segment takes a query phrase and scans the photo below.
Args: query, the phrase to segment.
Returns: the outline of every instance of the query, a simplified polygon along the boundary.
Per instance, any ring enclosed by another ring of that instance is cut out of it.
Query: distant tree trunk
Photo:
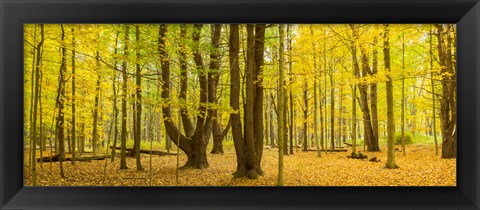
[[[376,82],[372,82],[370,85],[370,100],[372,116],[372,126],[373,134],[374,138],[378,141],[379,137],[379,125],[378,121],[377,100],[377,86]],[[377,39],[378,38],[374,37],[373,42],[373,59],[371,76],[375,77],[378,71],[378,53],[376,45],[377,45]]]
[[[128,64],[127,64],[129,41],[129,25],[125,23],[124,27],[125,33],[123,54],[124,56],[122,64],[122,81],[123,79],[122,88],[122,110],[121,133],[121,141],[120,164],[120,169],[128,169],[126,162],[126,151],[127,131],[126,127],[127,119],[127,102],[126,100],[128,95],[127,90],[128,77],[127,74],[127,68]]]
[[[327,116],[327,57],[326,42],[323,42],[323,61],[324,67],[323,65],[324,79],[324,93],[323,97],[324,111],[324,125],[321,132],[322,136],[322,143],[324,142],[325,146],[324,144],[325,153],[327,150],[328,135]],[[326,28],[324,25],[323,30],[323,37],[326,41],[327,37]]]
[[[76,156],[75,150],[76,134],[76,112],[75,107],[76,109],[75,99],[76,95],[75,90],[75,44],[75,36],[74,27],[73,25],[71,29],[72,35],[72,84],[72,132],[71,136],[72,140],[71,145],[72,143],[72,159],[71,164],[74,165]]]
[[[140,55],[140,48],[139,50],[140,42],[140,32],[138,24],[136,26],[136,61],[136,115],[135,113],[136,119],[136,123],[135,121],[136,126],[135,129],[136,129],[134,141],[136,142],[135,147],[135,151],[136,163],[137,171],[142,171],[144,170],[141,164],[140,146],[141,142],[141,130],[142,124],[141,120],[142,112],[142,97],[141,80]]]
[[[37,185],[36,164],[36,156],[37,134],[37,109],[39,98],[39,89],[41,85],[40,82],[40,74],[42,63],[42,54],[44,39],[44,25],[40,23],[40,30],[41,30],[40,34],[41,38],[36,48],[36,56],[35,79],[35,88],[33,109],[32,132],[32,138],[30,146],[31,151],[31,163],[32,185],[35,186]],[[62,39],[64,35],[62,31]],[[59,84],[59,88],[60,86],[62,84]],[[65,50],[65,48],[62,49]],[[63,30],[63,25],[62,28]],[[63,177],[63,172],[62,175]]]
[[[303,110],[303,151],[306,152],[308,151],[308,134],[307,130],[308,112],[308,85],[306,75],[304,77],[303,96],[303,100],[304,105]]]
[[[98,133],[98,119],[99,105],[100,85],[101,75],[99,72],[100,70],[99,51],[96,52],[97,76],[96,87],[95,98],[93,114],[93,131],[92,142],[93,150],[93,154],[95,157],[97,153],[98,141],[99,134]]]
[[[405,52],[404,33],[402,33],[402,71],[403,69],[402,78],[402,92],[401,111],[401,141],[402,151],[404,156],[406,155],[405,146],[405,75],[404,77],[405,71]]]
[[[117,98],[117,86],[116,88],[117,72],[113,71],[112,81],[113,99],[114,125],[113,148],[117,148],[118,126],[118,117]],[[119,30],[117,30],[115,38],[114,56],[117,57],[117,50],[118,42]],[[115,149],[112,149],[111,156],[111,162],[114,162],[115,154]],[[117,59],[115,59],[114,66],[117,66]]]
[[[271,94],[269,106],[270,108],[269,112],[270,118],[270,145],[271,147],[275,147],[275,135],[274,130],[273,115],[274,109],[273,111],[273,106],[274,100],[273,102],[273,97]]]
[[[292,42],[290,28],[290,24],[288,24],[287,27],[288,44],[289,58],[288,64],[289,66],[289,81],[290,83],[289,88],[290,116],[289,114],[290,118],[289,117],[290,123],[289,129],[290,147],[290,154],[295,154],[293,153],[293,149],[294,125],[294,107],[292,86],[293,80],[293,72],[292,65],[293,67],[292,54]],[[289,109],[286,106],[285,109]]]
[[[56,127],[58,132],[57,136],[58,136],[59,147],[60,167],[60,174],[62,178],[65,177],[63,167],[63,162],[65,159],[65,137],[64,133],[65,125],[64,111],[65,99],[65,88],[66,80],[65,76],[66,72],[66,48],[64,42],[65,34],[63,24],[61,24],[62,33],[61,34],[61,50],[62,54],[60,71],[59,86],[59,94],[57,99],[58,111],[57,123]]]
[[[283,99],[284,101],[285,88],[283,87],[284,81],[284,25],[280,23],[279,28],[279,43],[280,41],[279,48],[279,79],[278,83],[279,89],[279,97],[277,98],[278,110],[278,131],[279,135],[278,142],[279,148],[278,175],[277,186],[283,186],[284,167],[283,154],[283,142],[285,139],[283,138],[285,130],[279,128],[283,128],[284,118],[285,118],[283,110],[284,110],[284,104]]]
[[[330,123],[331,127],[330,131],[331,145],[331,150],[333,151],[335,148],[335,125],[335,92],[333,76],[333,69],[331,69],[330,72],[329,77],[330,75],[330,95],[331,93],[330,100],[330,109],[331,107],[330,116]]]
[[[452,46],[456,46],[451,35],[455,33],[451,25],[447,25],[446,28],[440,24],[436,24],[438,44],[438,54],[440,59],[441,73],[442,77],[441,82],[442,87],[440,109],[440,113],[442,137],[442,158],[456,158],[456,117],[457,113],[456,106],[456,73],[452,59],[453,59]]]
[[[390,54],[389,33],[388,24],[385,24],[384,39],[384,45],[383,49],[384,57],[385,70],[387,73],[386,91],[387,103],[387,136],[388,140],[387,142],[388,146],[387,153],[387,162],[385,167],[390,169],[394,168],[398,168],[395,162],[394,140],[395,128],[394,122],[393,93],[393,85],[392,78],[390,74],[391,73],[390,58]]]
[[[430,26],[429,39],[430,37],[429,43],[430,53],[429,51],[430,57],[430,70],[431,82],[432,102],[432,127],[435,145],[435,155],[438,155],[438,144],[437,140],[436,121],[436,98],[434,81],[433,62],[433,46],[432,42],[433,38],[433,32],[431,24]]]

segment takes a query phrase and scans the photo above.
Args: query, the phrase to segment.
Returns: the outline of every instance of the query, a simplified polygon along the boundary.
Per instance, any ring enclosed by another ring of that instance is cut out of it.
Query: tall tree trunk
[[[385,167],[390,169],[397,168],[395,161],[394,141],[395,127],[394,121],[393,94],[393,84],[391,75],[390,56],[389,32],[388,24],[385,24],[384,39],[384,45],[383,49],[385,70],[387,73],[386,91],[387,103],[387,136],[388,140],[387,141],[388,146],[387,153],[387,162]]]
[[[440,59],[441,73],[442,77],[441,82],[442,87],[440,109],[440,113],[442,137],[442,158],[456,158],[456,114],[457,116],[455,95],[456,89],[456,72],[455,72],[452,60],[453,59],[452,48],[453,41],[452,34],[452,26],[448,25],[444,29],[444,25],[436,24],[438,44],[438,54]]]
[[[308,121],[308,85],[306,75],[304,76],[303,95],[303,101],[304,105],[303,110],[303,151],[306,152],[308,151],[308,131],[307,133],[308,127],[307,129]]]
[[[74,27],[73,25],[71,29],[72,35],[72,59],[71,63],[72,69],[72,78],[71,76],[72,82],[72,105],[71,109],[72,113],[72,131],[71,135],[72,140],[71,145],[72,143],[72,159],[71,164],[73,165],[75,164],[76,154],[75,150],[76,140],[76,106],[75,102],[76,92],[75,87],[76,83],[75,62],[75,55],[76,57],[75,50],[75,34]]]
[[[214,104],[218,104],[217,92],[219,79],[220,79],[221,56],[220,51],[220,43],[222,24],[215,24],[211,26],[212,34],[211,41],[212,45],[212,49],[210,54],[209,75],[209,100]],[[226,125],[225,129],[222,129],[221,123],[220,119],[218,115],[218,109],[215,107],[213,107],[210,112],[212,120],[212,125],[213,147],[210,153],[213,154],[223,154],[223,140],[229,130],[230,126],[230,120]]]
[[[283,110],[285,109],[283,100],[284,100],[285,89],[283,83],[284,85],[284,64],[285,66],[284,59],[284,25],[280,23],[279,28],[279,43],[280,41],[279,48],[279,79],[278,83],[279,89],[279,97],[277,98],[278,110],[278,131],[279,135],[278,142],[279,148],[278,175],[277,186],[283,186],[284,167],[283,154],[283,142],[285,139],[283,138],[285,130],[279,129],[284,127],[283,123],[285,122],[285,118]]]
[[[335,92],[333,74],[333,69],[331,69],[330,72],[329,77],[330,75],[330,112],[330,124],[331,128],[330,131],[331,147],[332,152],[335,148],[335,125],[335,105],[334,107],[335,101]]]
[[[41,23],[40,28],[41,32],[40,33],[41,38],[36,48],[36,56],[35,79],[35,88],[33,108],[32,132],[31,142],[30,146],[31,150],[31,167],[32,185],[35,186],[37,185],[36,164],[36,157],[37,133],[37,109],[39,98],[40,78],[40,74],[42,63],[42,54],[44,39],[44,25]],[[62,38],[64,35],[62,31]],[[64,58],[64,54],[63,56],[62,58]],[[62,49],[65,50],[65,48]],[[63,25],[62,28],[63,30]]]
[[[405,74],[405,52],[404,33],[402,33],[402,78],[402,89],[401,94],[402,92],[401,111],[401,141],[402,151],[404,156],[406,155],[405,146]]]
[[[98,136],[99,138],[98,129],[98,123],[99,105],[100,85],[101,75],[99,71],[100,71],[99,51],[96,52],[97,75],[96,88],[94,105],[93,116],[93,132],[92,141],[93,151],[93,155],[96,156],[98,147]]]
[[[136,119],[136,123],[135,121],[136,126],[135,128],[136,130],[134,140],[136,142],[135,147],[135,151],[136,163],[137,171],[142,171],[144,170],[141,164],[140,146],[141,142],[141,130],[142,124],[141,120],[142,112],[142,95],[141,82],[142,76],[141,78],[140,56],[140,48],[139,50],[140,42],[140,32],[138,24],[136,26],[136,89],[136,115],[135,113]]]
[[[231,79],[230,80],[230,105],[233,109],[230,115],[230,118],[232,130],[232,135],[234,143],[236,153],[237,161],[237,167],[233,177],[241,177],[246,176],[247,172],[246,167],[246,147],[243,136],[242,130],[242,126],[240,114],[240,104],[239,100],[240,94],[240,78],[239,55],[239,25],[235,24],[230,25],[229,38],[229,53],[230,75]]]
[[[317,157],[321,157],[319,142],[318,135],[318,112],[317,114],[318,106],[318,99],[317,92],[318,80],[317,59],[317,55],[316,46],[314,41],[312,41],[313,55],[314,84],[313,87],[314,91],[314,130],[313,128],[314,133],[314,137],[317,154]],[[313,25],[310,25],[310,35],[312,36],[312,40],[314,40],[314,38]]]
[[[117,97],[117,86],[116,88],[117,72],[113,71],[112,81],[113,99],[114,125],[113,148],[117,147],[118,127],[118,116]],[[118,44],[119,30],[117,30],[115,38],[114,56],[117,57],[117,48]],[[111,162],[114,162],[115,154],[116,149],[112,149],[111,156]],[[115,59],[114,66],[117,66],[117,59]]]
[[[287,27],[287,35],[288,43],[289,59],[288,63],[289,67],[289,84],[290,82],[289,89],[289,95],[290,109],[289,120],[290,120],[289,125],[289,129],[290,149],[290,154],[293,154],[293,148],[294,128],[294,107],[292,86],[293,80],[293,70],[292,65],[293,67],[292,54],[292,42],[290,28],[290,24],[288,24]],[[285,109],[289,109],[286,106]]]
[[[57,100],[58,111],[57,124],[56,126],[58,133],[57,133],[59,145],[60,169],[60,173],[61,177],[65,177],[63,167],[63,162],[65,159],[65,137],[64,133],[65,125],[64,111],[65,99],[66,77],[65,79],[66,69],[66,48],[63,42],[64,42],[65,34],[63,24],[61,24],[62,33],[61,34],[61,41],[62,39],[61,50],[62,54],[60,71],[59,86],[59,94]]]
[[[188,42],[187,38],[187,25],[181,23],[180,28],[180,39],[179,46],[180,78],[180,88],[179,99],[185,102],[187,101],[188,83],[188,77],[187,52],[186,43]],[[193,125],[188,115],[188,106],[181,106],[181,114],[182,122],[184,130],[186,136],[192,136],[194,129]]]
[[[372,126],[373,134],[374,138],[378,141],[379,137],[379,124],[378,120],[377,101],[377,86],[376,82],[372,82],[370,85],[370,102],[371,106],[372,122]],[[378,38],[374,37],[373,42],[373,55],[372,71],[370,75],[373,77],[375,77],[378,71],[378,51],[376,46],[377,44],[377,39]]]
[[[376,139],[373,131],[372,120],[368,104],[368,88],[367,84],[360,83],[359,86],[358,84],[361,97],[360,98],[360,103],[361,109],[363,113],[364,131],[364,137],[367,147],[368,151],[380,151],[378,144],[378,139]],[[370,74],[370,68],[368,62],[368,56],[367,58],[365,47],[361,45],[360,48],[361,53],[362,71],[362,77],[364,77],[368,74]],[[354,35],[355,39],[358,39],[358,33],[355,29],[355,33]]]
[[[256,165],[257,174],[262,175],[263,173],[261,167],[261,163],[263,152],[264,131],[263,106],[264,99],[263,80],[264,55],[265,33],[265,24],[256,24],[255,27],[254,55],[254,92],[255,90],[253,109],[253,129],[255,141]]]
[[[255,140],[254,131],[254,109],[255,91],[254,80],[255,62],[254,49],[255,51],[254,43],[255,39],[254,34],[254,26],[250,24],[247,24],[247,59],[245,75],[246,79],[245,90],[246,100],[244,113],[245,117],[244,127],[245,137],[244,135],[246,146],[247,157],[246,169],[249,177],[256,178],[258,174],[256,169],[257,167]]]
[[[433,62],[433,43],[432,45],[433,37],[433,32],[432,27],[430,24],[430,29],[429,36],[430,40],[429,40],[430,68],[431,85],[432,99],[432,127],[435,145],[435,155],[438,155],[438,143],[437,139],[436,122],[436,101],[435,86],[434,81]]]
[[[120,169],[128,169],[126,162],[126,151],[127,131],[126,127],[127,121],[127,95],[128,97],[127,88],[128,78],[127,74],[127,70],[128,62],[127,64],[129,45],[129,25],[125,23],[124,28],[125,32],[123,55],[124,56],[122,64],[122,81],[123,79],[122,88],[122,106],[121,135],[121,141],[120,164]]]

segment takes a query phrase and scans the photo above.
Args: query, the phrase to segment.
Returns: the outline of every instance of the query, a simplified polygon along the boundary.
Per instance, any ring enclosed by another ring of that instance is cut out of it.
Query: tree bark
[[[37,133],[37,113],[39,98],[40,78],[40,74],[42,63],[42,51],[44,40],[44,26],[42,23],[40,26],[41,33],[40,31],[40,40],[36,48],[36,52],[35,81],[35,87],[34,98],[33,109],[32,132],[32,137],[30,145],[31,151],[31,164],[32,184],[33,186],[37,185],[36,166],[36,161],[35,156],[36,158]],[[62,84],[59,84],[59,88],[60,86]]]
[[[187,35],[187,25],[181,23],[180,28],[180,41],[179,46],[180,78],[180,91],[179,98],[186,104],[187,99],[188,87],[188,75],[187,54],[186,43],[188,40],[186,39]],[[188,107],[181,104],[181,115],[183,127],[186,136],[193,136],[194,127],[188,115]]]
[[[136,25],[136,78],[136,116],[136,123],[135,121],[136,126],[135,128],[136,130],[134,140],[136,143],[134,149],[135,147],[135,151],[136,163],[137,171],[142,171],[144,170],[141,164],[140,146],[141,142],[141,130],[142,124],[141,120],[142,112],[142,93],[141,84],[142,76],[141,78],[140,57],[140,48],[139,50],[140,42],[140,32],[139,27],[140,26]]]
[[[387,138],[388,138],[387,142],[388,146],[387,153],[387,162],[385,167],[389,169],[397,168],[395,161],[394,140],[395,128],[394,119],[393,88],[393,84],[391,76],[390,55],[389,32],[388,24],[385,24],[384,39],[384,45],[383,49],[385,70],[387,73],[386,91],[387,103]]]
[[[59,94],[57,100],[58,111],[57,124],[56,126],[59,145],[60,167],[60,173],[61,177],[65,177],[63,167],[63,162],[65,159],[65,137],[64,133],[65,125],[64,109],[65,101],[65,85],[66,81],[65,77],[66,71],[66,48],[63,43],[65,35],[63,24],[61,24],[62,33],[61,34],[61,41],[62,39],[61,50],[62,54],[61,61],[60,73],[59,84]]]
[[[246,176],[246,149],[242,131],[242,126],[240,112],[240,104],[239,100],[240,94],[240,78],[239,55],[239,25],[237,24],[230,25],[229,38],[229,53],[230,75],[230,105],[233,110],[230,115],[232,134],[233,139],[236,153],[237,161],[237,167],[233,177],[241,177]]]
[[[285,91],[284,82],[284,25],[280,24],[279,27],[279,43],[280,41],[279,48],[279,79],[278,83],[279,89],[279,96],[277,99],[278,109],[278,126],[279,130],[278,131],[279,135],[278,142],[279,148],[278,175],[277,186],[283,186],[284,167],[283,154],[283,142],[285,139],[283,138],[285,130],[279,129],[284,127],[283,123],[285,122],[285,118],[283,110],[284,110],[284,101],[283,103]]]
[[[75,87],[76,83],[75,64],[75,54],[76,56],[75,49],[75,34],[74,27],[73,25],[71,29],[72,35],[72,59],[71,63],[72,69],[72,105],[71,109],[72,113],[72,132],[71,136],[72,140],[71,145],[72,143],[72,160],[71,164],[73,165],[75,164],[76,154],[75,149],[76,143],[76,106],[75,102],[76,92]]]
[[[253,128],[255,143],[256,169],[258,174],[260,175],[264,174],[261,168],[261,163],[263,152],[264,131],[263,106],[264,97],[263,82],[264,51],[265,37],[265,24],[256,24],[255,27],[254,54],[254,92],[255,90],[253,109]]]
[[[127,131],[126,127],[127,119],[127,101],[126,101],[128,93],[127,92],[127,85],[128,81],[127,72],[127,65],[129,41],[129,25],[125,23],[124,27],[125,33],[123,54],[124,56],[122,64],[122,77],[123,81],[122,86],[122,105],[121,103],[122,108],[121,135],[121,141],[120,164],[120,169],[128,169],[126,162],[126,151]]]
[[[314,136],[315,144],[317,152],[317,157],[321,157],[319,142],[318,135],[318,111],[317,113],[318,107],[318,101],[317,90],[318,82],[317,57],[317,53],[316,49],[315,40],[313,28],[313,25],[310,25],[310,33],[312,40],[313,56],[313,60],[314,80],[314,97],[314,126],[313,132],[314,130]]]
[[[436,35],[439,43],[437,47],[440,60],[441,72],[442,77],[441,80],[442,89],[440,101],[440,113],[442,137],[442,158],[456,158],[456,117],[457,113],[456,108],[456,94],[455,96],[456,88],[456,72],[455,72],[452,59],[453,59],[452,48],[453,43],[452,33],[453,31],[452,26],[448,25],[444,29],[444,25],[436,24],[437,33]]]
[[[98,141],[98,135],[99,137],[98,130],[98,121],[99,103],[100,87],[101,73],[100,75],[99,51],[97,51],[96,54],[96,60],[97,74],[96,87],[94,103],[93,118],[93,127],[92,140],[93,154],[95,157],[97,153]]]

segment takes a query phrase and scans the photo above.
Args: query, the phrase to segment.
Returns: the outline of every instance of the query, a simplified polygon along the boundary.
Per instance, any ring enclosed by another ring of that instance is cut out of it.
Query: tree
[[[65,76],[66,72],[66,48],[64,42],[65,37],[65,33],[63,24],[61,24],[61,39],[62,43],[61,50],[61,62],[59,79],[58,92],[57,100],[58,112],[57,122],[56,127],[58,132],[57,134],[59,145],[59,157],[60,171],[61,177],[65,177],[63,167],[63,162],[65,159],[65,137],[64,133],[65,125],[65,118],[64,114],[65,98],[66,80]]]
[[[135,97],[136,102],[135,125],[136,123],[135,130],[136,128],[134,139],[135,143],[134,148],[135,152],[136,162],[137,171],[142,171],[144,170],[141,164],[140,146],[141,140],[141,129],[142,125],[141,121],[142,111],[142,89],[141,82],[142,80],[140,62],[140,32],[138,24],[136,26],[136,89],[136,99]]]
[[[456,158],[456,117],[457,113],[456,108],[456,71],[453,58],[454,58],[454,50],[453,48],[454,44],[452,35],[454,31],[452,25],[446,25],[436,24],[437,33],[436,34],[438,42],[438,46],[437,46],[441,69],[440,74],[442,75],[441,80],[442,89],[440,101],[440,112],[442,139],[442,158]]]
[[[76,140],[76,115],[75,94],[76,96],[75,89],[75,83],[76,85],[75,78],[75,34],[73,25],[71,29],[72,35],[72,59],[71,63],[72,73],[72,105],[71,109],[72,113],[72,144],[72,160],[71,164],[73,165],[75,164],[76,154],[75,150]]]
[[[127,95],[128,97],[127,88],[128,79],[127,74],[127,70],[128,62],[127,64],[129,45],[129,25],[125,23],[124,28],[124,43],[123,56],[124,56],[122,64],[122,77],[123,81],[122,86],[122,103],[121,107],[122,111],[121,132],[121,141],[120,164],[120,169],[128,169],[126,162],[126,152],[127,132],[126,128],[127,118]]]
[[[256,169],[258,174],[262,175],[261,162],[263,152],[264,122],[263,116],[264,110],[263,111],[264,104],[263,76],[264,58],[265,30],[266,28],[265,24],[256,24],[255,26],[254,57],[254,88],[255,96],[254,94],[253,116],[254,120],[253,125],[253,130],[255,138],[255,143]]]
[[[200,35],[203,24],[195,24],[192,36],[193,45],[193,55],[196,67],[199,74],[200,92],[200,99],[198,108],[199,116],[197,116],[196,126],[192,136],[186,136],[182,134],[172,120],[171,107],[169,103],[161,108],[164,116],[164,124],[168,135],[171,139],[175,139],[178,141],[173,141],[182,151],[186,153],[188,160],[182,168],[190,167],[202,169],[208,167],[208,163],[206,155],[206,148],[208,141],[208,136],[210,135],[212,126],[211,117],[207,108],[207,103],[210,102],[208,98],[208,82],[211,78],[207,78],[207,73],[205,69],[203,59],[200,50]],[[166,37],[168,28],[166,24],[161,24],[159,30],[159,36],[158,47],[162,72],[162,100],[167,101],[170,97],[170,63],[168,53],[166,49]]]
[[[284,100],[285,89],[284,85],[284,25],[280,23],[279,28],[279,78],[278,83],[279,87],[279,97],[277,98],[278,110],[278,128],[283,128],[284,118],[285,118],[283,110],[285,109],[283,100]],[[278,171],[278,175],[277,186],[283,186],[284,161],[283,160],[283,144],[284,138],[282,138],[285,130],[279,129],[278,132],[279,158],[278,165],[279,163]]]
[[[40,40],[36,48],[36,52],[35,83],[35,91],[34,96],[33,113],[32,128],[33,126],[32,133],[32,137],[30,145],[32,159],[31,157],[31,166],[32,182],[34,186],[37,185],[36,166],[36,157],[37,133],[37,108],[39,100],[40,88],[40,74],[42,63],[42,51],[44,40],[45,40],[44,35],[44,25],[40,23]],[[40,122],[40,126],[42,126],[41,124]]]
[[[230,119],[225,127],[226,128],[222,129],[221,122],[218,115],[218,108],[214,105],[218,104],[217,90],[220,77],[221,57],[220,47],[221,41],[221,36],[222,24],[215,24],[211,26],[212,35],[211,39],[212,47],[210,54],[209,75],[209,95],[210,99],[209,100],[213,102],[214,107],[211,109],[212,123],[213,147],[210,153],[213,154],[223,154],[223,139],[227,134],[230,128]]]
[[[390,58],[390,54],[389,31],[389,25],[385,23],[384,38],[384,45],[383,49],[385,70],[388,74],[387,75],[386,89],[387,101],[387,138],[388,138],[387,142],[388,146],[387,153],[387,162],[385,166],[386,168],[390,169],[394,168],[398,168],[395,162],[394,140],[395,130],[394,119],[393,96],[393,85],[391,73]]]

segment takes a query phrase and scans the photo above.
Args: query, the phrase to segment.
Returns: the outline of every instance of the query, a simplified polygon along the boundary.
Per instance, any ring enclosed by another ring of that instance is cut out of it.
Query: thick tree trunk
[[[245,134],[244,138],[245,138],[247,157],[246,167],[248,176],[252,178],[256,178],[258,174],[256,169],[257,167],[255,140],[254,131],[254,110],[255,90],[254,83],[255,59],[254,53],[255,48],[254,43],[255,39],[254,34],[254,26],[248,23],[247,28],[247,61],[245,75],[246,79],[245,90],[246,99],[244,115],[245,115],[244,130]]]
[[[380,151],[378,143],[378,139],[375,137],[373,129],[373,124],[371,115],[370,110],[368,106],[368,88],[367,84],[359,84],[360,93],[361,97],[361,101],[360,105],[363,113],[364,126],[364,130],[365,134],[364,136],[368,151]],[[368,58],[366,54],[365,50],[361,45],[360,50],[361,48],[362,73],[364,78],[369,73],[370,69],[368,63]]]
[[[199,73],[200,91],[200,104],[197,111],[201,114],[197,118],[196,127],[193,136],[189,137],[182,135],[177,127],[173,124],[170,104],[162,107],[162,111],[164,116],[164,122],[167,134],[180,149],[185,152],[188,158],[186,164],[181,168],[198,168],[200,169],[209,167],[206,155],[206,149],[208,141],[208,137],[211,132],[211,111],[207,109],[207,102],[212,102],[207,98],[208,89],[207,74],[205,70],[203,60],[199,50],[200,44],[199,44],[202,25],[197,23],[194,27],[194,32],[192,36],[194,45],[194,50],[193,55],[196,66]],[[170,63],[166,47],[166,43],[167,25],[161,23],[159,30],[159,52],[162,71],[162,83],[163,81],[161,97],[165,101],[170,99]]]
[[[442,78],[441,81],[442,89],[440,102],[440,113],[442,137],[443,140],[442,145],[442,158],[456,158],[456,107],[456,94],[455,96],[456,88],[456,73],[454,69],[453,62],[452,45],[454,45],[451,33],[453,32],[452,26],[447,25],[445,29],[443,25],[438,24],[436,25],[437,31],[438,47],[438,52],[440,60]]]
[[[253,115],[254,121],[253,128],[255,143],[256,169],[258,174],[260,175],[264,174],[261,168],[261,163],[263,152],[264,131],[263,106],[264,97],[263,82],[264,51],[265,37],[265,24],[256,24],[255,27],[254,55],[254,92],[255,90],[253,109]]]
[[[241,177],[246,176],[247,172],[246,165],[246,149],[242,131],[242,126],[240,112],[240,104],[239,100],[240,94],[240,78],[239,55],[239,25],[235,24],[230,25],[229,44],[229,58],[231,83],[230,86],[230,105],[233,109],[230,115],[231,124],[232,130],[232,135],[234,143],[236,153],[237,161],[237,167],[233,177]]]

